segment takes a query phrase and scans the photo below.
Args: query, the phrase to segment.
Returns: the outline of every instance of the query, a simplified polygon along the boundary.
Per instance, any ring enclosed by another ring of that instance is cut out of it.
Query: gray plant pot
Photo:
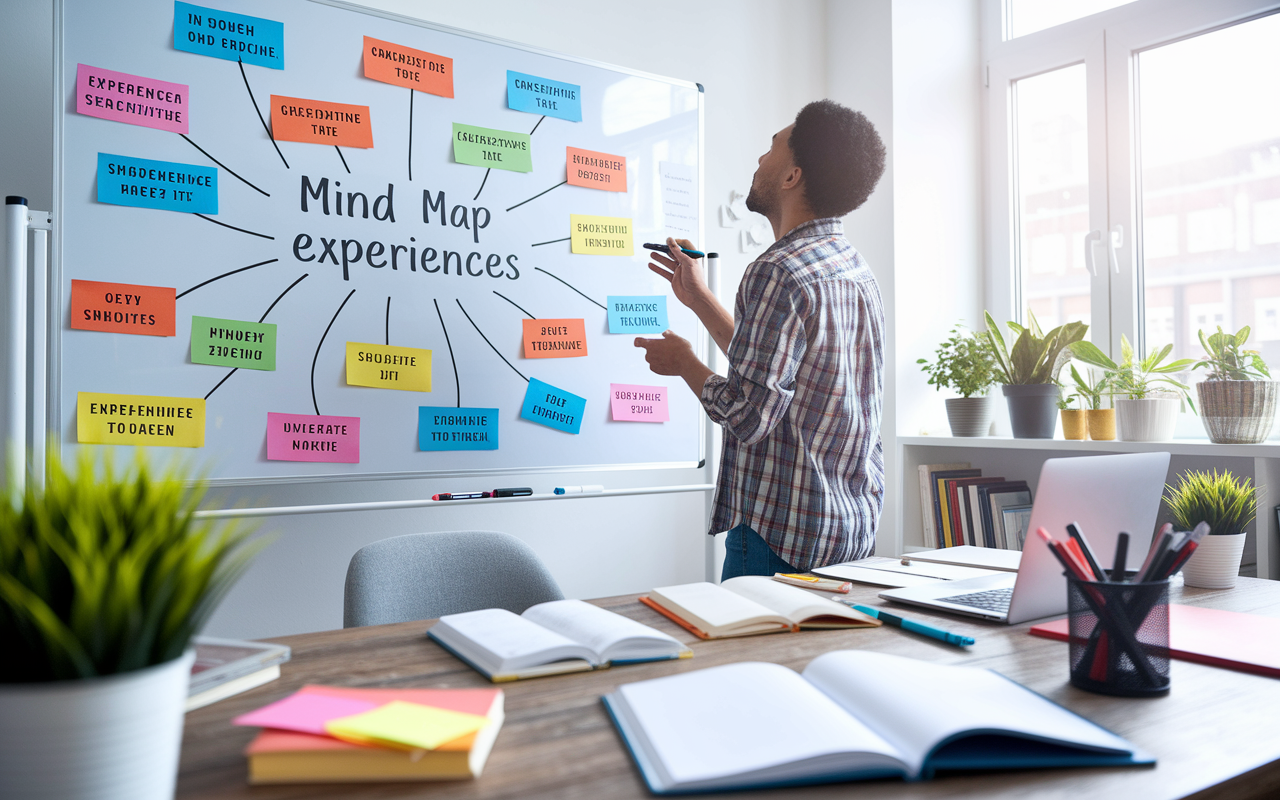
[[[975,437],[986,436],[989,432],[993,411],[992,398],[984,396],[969,398],[952,398],[945,401],[952,437]]]
[[[1277,399],[1280,395],[1280,383],[1272,381],[1203,381],[1197,385],[1202,420],[1211,442],[1229,444],[1247,444],[1263,442],[1271,432],[1276,411]]]
[[[1007,401],[1011,425],[1014,438],[1031,439],[1053,439],[1058,415],[1057,403],[1059,396],[1059,387],[1055,384],[1007,385],[1001,386]]]

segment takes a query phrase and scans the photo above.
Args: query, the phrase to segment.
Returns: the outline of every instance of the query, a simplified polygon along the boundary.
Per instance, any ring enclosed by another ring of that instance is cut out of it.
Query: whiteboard
[[[605,306],[611,296],[665,296],[670,328],[704,351],[706,337],[695,316],[671,296],[669,284],[649,271],[642,242],[663,241],[669,231],[687,228],[702,242],[702,92],[696,84],[648,75],[337,3],[215,0],[195,5],[281,22],[283,70],[174,49],[176,5],[172,0],[130,0],[126,8],[93,0],[65,0],[60,8],[50,404],[65,458],[81,447],[130,450],[131,446],[82,442],[76,403],[86,394],[205,399],[204,443],[197,452],[216,482],[285,480],[698,465],[702,460],[704,414],[680,379],[652,375],[632,334],[610,333]],[[99,202],[99,153],[216,169],[216,215]],[[78,64],[188,86],[186,134],[80,113],[77,108]],[[72,328],[73,280],[172,288],[175,335],[161,336]],[[274,140],[268,134],[273,95],[366,106],[373,148]],[[358,417],[358,462],[310,462],[268,459],[268,414]],[[194,317],[275,324],[275,369],[263,370],[192,362]],[[364,77],[364,36],[453,59],[453,98]],[[348,385],[347,342],[430,350],[430,392]],[[494,409],[497,449],[423,450],[418,436],[421,407]],[[531,171],[519,172],[455,162],[454,123],[529,135]],[[508,108],[508,70],[580,87],[581,122]],[[571,214],[631,219],[633,255],[585,255],[570,251]],[[524,358],[523,325],[530,319],[582,319],[586,357]],[[578,434],[561,431],[520,416],[531,378],[585,399]],[[626,193],[567,184],[566,147],[626,157]],[[615,421],[609,398],[614,383],[667,388],[669,420],[657,423]],[[362,193],[375,208],[367,219],[357,197],[354,216],[323,213],[317,190],[327,178],[326,200],[340,191]],[[372,256],[371,242],[381,243],[380,262],[398,245],[399,268],[371,267],[372,259],[336,266],[349,241]],[[456,253],[451,273],[404,268],[411,246],[418,264],[427,251]],[[685,211],[677,212],[664,172],[690,177]],[[322,239],[340,242],[322,265]]]

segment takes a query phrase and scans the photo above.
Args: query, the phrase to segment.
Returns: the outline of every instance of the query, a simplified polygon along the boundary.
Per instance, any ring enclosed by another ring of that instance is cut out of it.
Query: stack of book
[[[291,652],[289,647],[272,643],[222,639],[210,637],[195,637],[193,644],[196,652],[191,674],[185,710],[191,711],[267,683],[280,677],[282,663],[289,660]]]
[[[1032,495],[1028,484],[1021,480],[1007,480],[1002,476],[983,476],[981,470],[972,468],[968,463],[919,465],[921,511],[925,543],[940,548],[964,545],[1015,550],[1022,550],[1032,505]]]

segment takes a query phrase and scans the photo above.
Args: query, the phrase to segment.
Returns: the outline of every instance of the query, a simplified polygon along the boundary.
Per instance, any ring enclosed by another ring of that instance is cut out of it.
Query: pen
[[[644,243],[643,246],[644,248],[669,254],[670,252],[669,248],[666,244]],[[695,259],[704,257],[705,253],[697,250],[681,247],[681,251],[687,255]]]
[[[554,495],[587,494],[602,493],[605,488],[601,485],[586,485],[584,486],[574,486],[558,487],[554,489]]]
[[[1111,582],[1125,582],[1126,578],[1125,569],[1129,539],[1129,534],[1126,532],[1120,532],[1117,537],[1114,561],[1110,576]]]
[[[518,488],[501,488],[493,490],[490,496],[497,498],[528,496],[532,495],[532,489],[527,487],[520,487]]]
[[[963,647],[975,644],[975,640],[971,637],[951,633],[917,622],[899,617],[884,611],[861,605],[851,605],[855,609],[880,620],[889,625],[913,632],[922,635],[953,645]]]
[[[444,493],[433,495],[432,500],[439,501],[458,500],[487,498],[491,496],[491,492],[471,492],[469,493]]]
[[[1066,527],[1069,536],[1077,542],[1082,552],[1089,567],[1099,581],[1106,581],[1106,574],[1100,565],[1087,541],[1076,523],[1071,522]]]
[[[773,580],[792,585],[800,586],[815,590],[837,593],[848,593],[852,587],[852,583],[842,581],[801,574],[774,573]]]

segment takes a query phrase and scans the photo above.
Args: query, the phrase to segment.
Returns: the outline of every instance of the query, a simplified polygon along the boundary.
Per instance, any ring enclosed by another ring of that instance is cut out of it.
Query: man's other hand
[[[663,338],[659,339],[635,338],[634,346],[645,349],[647,362],[652,372],[661,375],[682,377],[696,395],[700,393],[706,380],[712,373],[697,357],[689,341],[668,330],[663,333]]]

